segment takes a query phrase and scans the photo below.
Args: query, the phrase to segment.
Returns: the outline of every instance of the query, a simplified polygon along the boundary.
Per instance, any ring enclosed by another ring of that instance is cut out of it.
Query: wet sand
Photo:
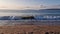
[[[1,23],[0,28],[0,34],[60,34],[60,21],[10,21],[6,20],[8,21],[0,21],[1,22],[0,25]]]

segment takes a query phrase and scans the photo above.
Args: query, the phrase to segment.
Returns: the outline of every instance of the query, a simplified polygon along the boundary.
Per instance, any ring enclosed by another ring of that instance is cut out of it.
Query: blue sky
[[[43,5],[42,7],[44,7],[44,6],[49,6],[50,7],[50,6],[55,6],[56,7],[56,6],[60,6],[60,0],[0,0],[0,7],[2,9],[2,8],[11,8],[12,9],[13,8],[23,9],[23,8],[26,8],[27,7],[35,9],[36,8],[37,9],[38,8],[38,9],[41,8],[41,5]],[[57,5],[55,6],[55,5]]]

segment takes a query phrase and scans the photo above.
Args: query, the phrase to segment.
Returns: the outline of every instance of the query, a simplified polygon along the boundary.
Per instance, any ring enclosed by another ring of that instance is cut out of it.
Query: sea
[[[44,25],[55,26],[59,26],[60,24],[60,9],[42,9],[38,10],[0,10],[0,26],[7,25],[11,26],[12,25],[19,25],[17,24],[22,25]],[[21,19],[21,17],[27,17],[25,16],[29,17],[27,16],[33,16],[35,18],[33,19]]]

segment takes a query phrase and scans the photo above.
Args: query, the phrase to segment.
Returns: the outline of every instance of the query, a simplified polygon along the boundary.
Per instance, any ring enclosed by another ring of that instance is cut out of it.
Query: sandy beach
[[[60,26],[43,26],[31,25],[16,25],[14,26],[0,26],[0,34],[60,34]]]

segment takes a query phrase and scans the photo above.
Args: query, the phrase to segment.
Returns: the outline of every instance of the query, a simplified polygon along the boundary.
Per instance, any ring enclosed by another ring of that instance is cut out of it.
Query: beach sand
[[[60,26],[44,26],[32,25],[15,25],[13,26],[0,26],[0,34],[60,34]]]

